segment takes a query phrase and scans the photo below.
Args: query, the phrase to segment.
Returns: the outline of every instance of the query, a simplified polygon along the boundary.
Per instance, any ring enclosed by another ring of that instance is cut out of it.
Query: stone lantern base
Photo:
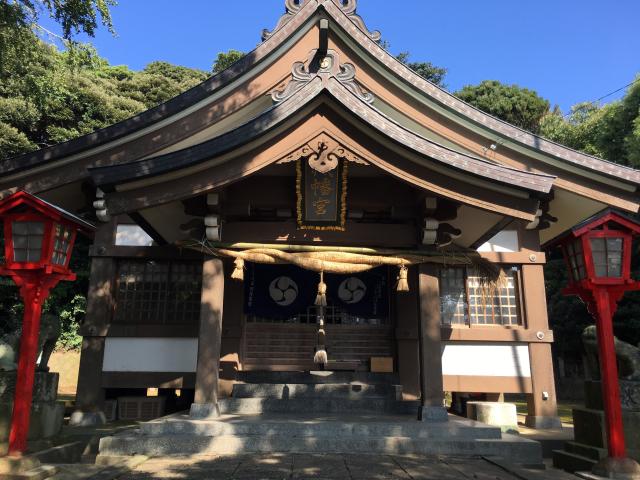
[[[59,373],[36,372],[34,384],[33,401],[29,433],[29,440],[38,440],[52,437],[60,432],[64,417],[64,402],[57,402],[57,394],[59,377]],[[13,371],[8,372],[0,371],[0,454],[6,449],[10,430],[17,372]]]

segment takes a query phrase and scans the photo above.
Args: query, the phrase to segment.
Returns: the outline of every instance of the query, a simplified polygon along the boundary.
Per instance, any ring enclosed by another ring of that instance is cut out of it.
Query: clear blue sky
[[[593,100],[632,81],[640,70],[640,2],[636,0],[539,0],[526,2],[510,0],[456,0],[440,1],[418,0],[359,0],[358,11],[370,28],[380,30],[394,53],[410,51],[412,61],[428,60],[449,70],[446,82],[451,91],[489,78],[532,88],[565,111],[577,102]],[[259,41],[261,29],[274,27],[284,8],[284,0],[119,0],[120,4],[111,11],[117,36],[113,37],[103,28],[91,42],[113,64],[124,64],[139,70],[149,62],[157,60],[208,70],[218,52],[233,49],[251,51]],[[41,25],[56,31],[54,23],[42,17]]]

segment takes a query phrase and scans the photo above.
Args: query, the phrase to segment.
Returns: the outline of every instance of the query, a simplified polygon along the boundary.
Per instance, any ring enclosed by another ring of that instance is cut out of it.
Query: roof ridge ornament
[[[295,62],[292,67],[292,77],[284,88],[277,89],[271,92],[272,99],[277,103],[284,101],[289,98],[301,89],[316,77],[321,77],[325,83],[328,78],[333,77],[361,100],[368,104],[372,104],[375,98],[373,94],[365,91],[355,79],[356,71],[355,66],[350,63],[340,64],[337,52],[330,50],[323,55],[319,55],[320,50],[313,50],[310,54],[308,62]]]
[[[380,41],[381,37],[381,33],[377,30],[371,31],[368,29],[364,21],[361,16],[356,13],[357,5],[357,0],[325,0],[328,1],[332,1],[339,6],[348,17],[373,41],[376,42]]]
[[[381,38],[381,33],[378,31],[371,31],[367,28],[363,19],[356,13],[357,7],[357,0],[285,0],[285,13],[281,16],[273,30],[264,29],[262,33],[262,41],[269,39],[276,31],[288,24],[299,11],[310,1],[316,1],[320,6],[331,1],[339,8],[373,41],[378,42]]]

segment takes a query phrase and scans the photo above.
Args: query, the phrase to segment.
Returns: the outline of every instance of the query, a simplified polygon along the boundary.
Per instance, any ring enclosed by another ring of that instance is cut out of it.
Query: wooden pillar
[[[527,395],[528,413],[525,421],[526,425],[532,428],[561,428],[561,422],[557,413],[557,403],[551,347],[552,339],[544,338],[538,343],[529,343],[529,352],[531,373],[532,393]],[[524,264],[521,272],[523,299],[523,307],[526,326],[529,330],[544,332],[549,330],[543,265]],[[518,234],[521,251],[526,252],[535,257],[545,254],[540,253],[540,247],[539,232],[535,230],[528,230],[521,224]]]
[[[547,341],[538,343],[529,343],[529,352],[531,372],[532,393],[528,395],[528,414],[525,421],[526,425],[532,428],[561,428],[561,422],[557,413],[557,403],[551,347],[551,343]],[[543,267],[542,265],[522,265],[522,274],[525,316],[529,330],[544,332],[548,331],[548,322]]]
[[[418,283],[418,267],[409,267],[408,278],[410,292],[395,292],[396,332],[398,371],[402,386],[403,400],[415,400],[420,398],[420,357],[418,332],[419,328],[419,312],[416,306],[419,300]]]
[[[92,256],[86,315],[80,333],[83,337],[76,398],[76,410],[72,415],[70,421],[71,425],[92,425],[104,423],[106,419],[102,411],[105,395],[102,386],[102,373],[105,339],[113,311],[115,290],[116,264],[114,259],[101,256],[106,248],[114,245],[118,220],[114,218],[108,222],[99,225],[90,254]]]
[[[212,417],[219,416],[218,399],[218,392],[222,329],[224,289],[224,273],[223,264],[220,259],[206,259],[203,263],[201,307],[195,394],[194,403],[191,407],[191,417]]]
[[[444,399],[442,367],[441,326],[438,268],[435,264],[420,264],[419,269],[419,318],[420,369],[421,391],[421,404],[418,417],[420,421],[447,421],[447,413],[444,407]]]

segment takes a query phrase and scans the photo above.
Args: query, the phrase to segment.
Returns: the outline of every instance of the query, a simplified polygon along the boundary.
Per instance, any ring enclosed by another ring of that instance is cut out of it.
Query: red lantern
[[[609,456],[594,467],[594,473],[616,476],[640,475],[640,468],[636,462],[626,457],[626,453],[612,319],[617,308],[617,304],[627,290],[640,290],[640,283],[632,279],[630,269],[633,237],[640,234],[640,224],[631,218],[610,210],[606,210],[575,227],[551,243],[561,246],[569,272],[569,286],[562,291],[566,295],[577,295],[583,300],[596,321],[604,409],[606,424]]]
[[[69,262],[78,230],[89,234],[95,229],[92,225],[59,208],[25,192],[20,191],[0,202],[0,218],[4,223],[4,264],[0,265],[0,275],[10,275],[20,290],[20,294],[24,302],[24,315],[18,363],[17,379],[9,444],[9,454],[21,454],[26,450],[30,416],[42,306],[50,291],[61,280],[75,280],[75,274],[69,270]]]

